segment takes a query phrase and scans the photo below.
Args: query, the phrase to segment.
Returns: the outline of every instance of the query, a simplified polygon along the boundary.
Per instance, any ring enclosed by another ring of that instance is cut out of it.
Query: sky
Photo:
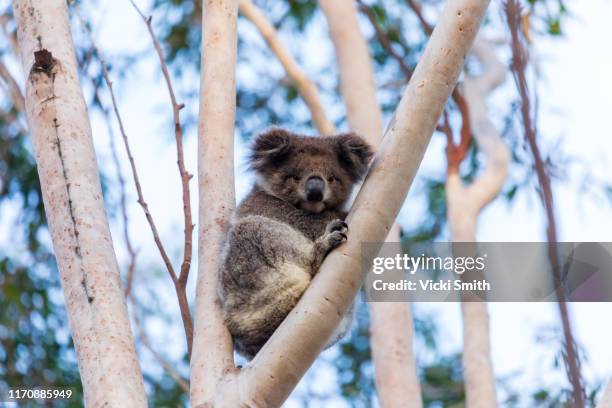
[[[586,185],[594,185],[593,179],[612,182],[612,146],[607,119],[612,117],[612,78],[612,49],[610,45],[609,19],[612,14],[612,2],[608,0],[572,1],[563,39],[537,41],[535,53],[540,75],[540,133],[545,147],[560,144],[565,155],[574,158],[568,182],[555,183],[555,196],[561,241],[612,241],[611,205],[600,196],[580,192],[585,168],[593,175]],[[127,1],[104,3],[94,25],[98,45],[111,60],[113,55],[148,51],[131,67],[127,78],[116,82],[116,91],[135,159],[141,175],[142,188],[163,240],[176,260],[182,244],[182,218],[179,180],[172,128],[170,123],[171,107],[144,25]],[[529,386],[543,378],[550,384],[561,383],[565,379],[545,366],[551,361],[552,348],[535,340],[546,333],[545,327],[559,326],[555,304],[496,303],[489,305],[493,362],[496,375],[519,387]],[[485,209],[479,219],[478,239],[482,241],[544,241],[544,221],[537,196],[532,191],[518,194],[512,206],[499,199]],[[571,305],[572,322],[579,342],[586,351],[588,359],[583,364],[585,378],[591,382],[603,380],[612,373],[612,328],[601,321],[612,314],[612,304],[582,304]],[[441,349],[449,353],[461,350],[461,323],[459,306],[452,304],[415,304],[416,313],[431,315],[439,324]],[[134,202],[129,209],[130,228],[143,264],[150,265],[150,272],[141,270],[138,284],[145,284],[146,273],[160,273],[161,261],[154,247],[148,227],[139,207]],[[154,345],[163,346],[169,339],[182,337],[176,301],[169,283],[162,299],[177,318],[177,324],[169,330],[160,322],[150,324]],[[111,176],[114,171],[109,153],[106,126],[99,115],[92,114],[92,126],[99,164]],[[417,177],[416,186],[426,174],[441,171],[443,140],[433,139]],[[249,190],[252,180],[244,165],[246,146],[236,137],[236,180],[239,199]],[[419,212],[418,189],[413,189],[398,219],[403,226],[415,226],[414,214]],[[196,168],[196,139],[191,129],[185,140],[186,164],[193,174]],[[514,88],[509,75],[505,85],[491,99],[492,107]],[[197,91],[199,84],[191,77],[176,82],[181,91]],[[124,255],[119,224],[112,227],[115,246],[122,260]],[[317,35],[322,41],[315,50],[325,56],[331,54],[331,47],[323,32]],[[164,349],[176,358],[182,354],[182,345]],[[196,184],[192,181],[192,208],[197,209]],[[189,290],[193,295],[195,271],[191,276]],[[0,226],[0,239],[11,235]],[[127,161],[123,160],[123,173],[128,176]],[[196,112],[198,106],[187,106],[185,111]],[[143,9],[147,10],[147,1],[138,1]],[[323,367],[319,372],[323,379],[328,374]],[[308,62],[310,68],[317,65],[317,60]],[[325,354],[333,356],[333,349]]]

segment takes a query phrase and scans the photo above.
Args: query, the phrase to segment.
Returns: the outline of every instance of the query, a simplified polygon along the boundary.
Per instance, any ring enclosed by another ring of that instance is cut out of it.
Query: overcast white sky
[[[542,41],[537,44],[537,53],[543,79],[540,85],[541,108],[540,131],[548,146],[561,139],[564,152],[580,158],[597,177],[612,182],[612,148],[609,121],[612,116],[612,78],[612,53],[610,25],[612,2],[605,0],[570,2],[572,16],[565,27],[567,35],[564,39]],[[166,245],[178,256],[182,239],[182,226],[179,184],[170,118],[171,113],[166,91],[153,56],[150,52],[146,58],[134,65],[127,81],[118,81],[119,101],[146,197]],[[548,367],[552,351],[549,346],[538,344],[534,340],[543,326],[557,325],[557,310],[554,304],[490,304],[492,348],[496,376],[505,378],[518,373],[512,381],[517,386],[531,386],[535,383],[554,384],[564,380],[562,375],[552,374]],[[612,241],[611,206],[600,198],[586,197],[577,192],[577,180],[555,188],[561,241]],[[489,206],[480,217],[478,239],[484,241],[536,241],[544,239],[543,221],[537,198],[533,193],[518,194],[512,207],[500,199]],[[576,334],[589,359],[584,364],[584,375],[590,381],[601,380],[612,374],[612,328],[604,323],[612,313],[612,304],[574,304],[571,309]],[[103,12],[97,15],[98,44],[109,55],[150,49],[149,38],[141,21],[127,1],[102,4]],[[415,311],[434,315],[440,326],[440,339],[443,350],[453,352],[461,349],[461,322],[458,305],[416,304]],[[130,207],[131,231],[144,259],[148,258],[152,264],[158,263],[158,257],[141,211],[135,203]],[[98,116],[93,118],[93,131],[100,164],[113,175],[105,125]],[[439,138],[430,145],[421,172],[439,171],[444,143]],[[251,178],[246,174],[242,160],[245,146],[237,139],[237,186],[240,197],[248,190]],[[187,165],[191,172],[195,172],[196,145],[194,135],[189,133],[186,140]],[[172,335],[160,328],[159,345],[182,334],[177,311],[177,324]],[[414,218],[410,196],[399,221],[409,226]],[[168,284],[168,308],[176,310],[176,302]],[[113,234],[116,247],[121,247],[121,235],[115,225]],[[197,90],[199,83],[180,85]],[[193,188],[193,208],[198,208]],[[0,230],[0,236],[9,237],[8,232]],[[138,1],[146,11],[147,1]],[[187,110],[196,111],[197,107],[188,105]],[[506,82],[513,87],[510,75]],[[323,49],[329,51],[329,44],[324,44]]]

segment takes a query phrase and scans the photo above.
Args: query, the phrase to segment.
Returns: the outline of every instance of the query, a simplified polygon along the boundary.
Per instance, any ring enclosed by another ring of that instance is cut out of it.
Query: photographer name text
[[[459,292],[468,291],[472,292],[481,291],[491,291],[491,284],[484,279],[479,280],[467,281],[460,279],[449,279],[443,280],[421,279],[414,281],[405,279],[394,282],[387,282],[380,279],[372,281],[372,286],[375,291],[415,291],[419,290],[428,291],[440,292],[461,291]]]

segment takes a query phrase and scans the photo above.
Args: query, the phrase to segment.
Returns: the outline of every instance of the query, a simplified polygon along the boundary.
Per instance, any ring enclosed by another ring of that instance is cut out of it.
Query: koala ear
[[[288,156],[292,148],[294,135],[283,129],[277,128],[273,128],[259,135],[252,146],[250,158],[250,166],[255,170],[261,170],[269,165],[274,165],[280,162]]]
[[[335,136],[338,159],[340,163],[348,172],[355,181],[363,177],[368,168],[368,165],[373,155],[373,151],[367,142],[359,136],[353,133],[348,133]]]

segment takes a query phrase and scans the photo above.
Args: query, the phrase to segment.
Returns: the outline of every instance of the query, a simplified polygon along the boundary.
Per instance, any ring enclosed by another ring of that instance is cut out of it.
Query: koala
[[[326,137],[312,137],[297,135],[282,129],[275,128],[258,136],[253,144],[249,163],[256,176],[256,182],[252,190],[239,206],[232,218],[222,256],[219,290],[219,297],[226,324],[233,338],[235,350],[249,360],[254,357],[301,298],[328,253],[346,241],[348,228],[344,221],[346,214],[344,210],[353,188],[366,173],[373,150],[363,139],[352,133]],[[352,310],[340,326],[336,331],[348,331],[352,318]],[[344,333],[334,333],[328,347],[340,339]]]

